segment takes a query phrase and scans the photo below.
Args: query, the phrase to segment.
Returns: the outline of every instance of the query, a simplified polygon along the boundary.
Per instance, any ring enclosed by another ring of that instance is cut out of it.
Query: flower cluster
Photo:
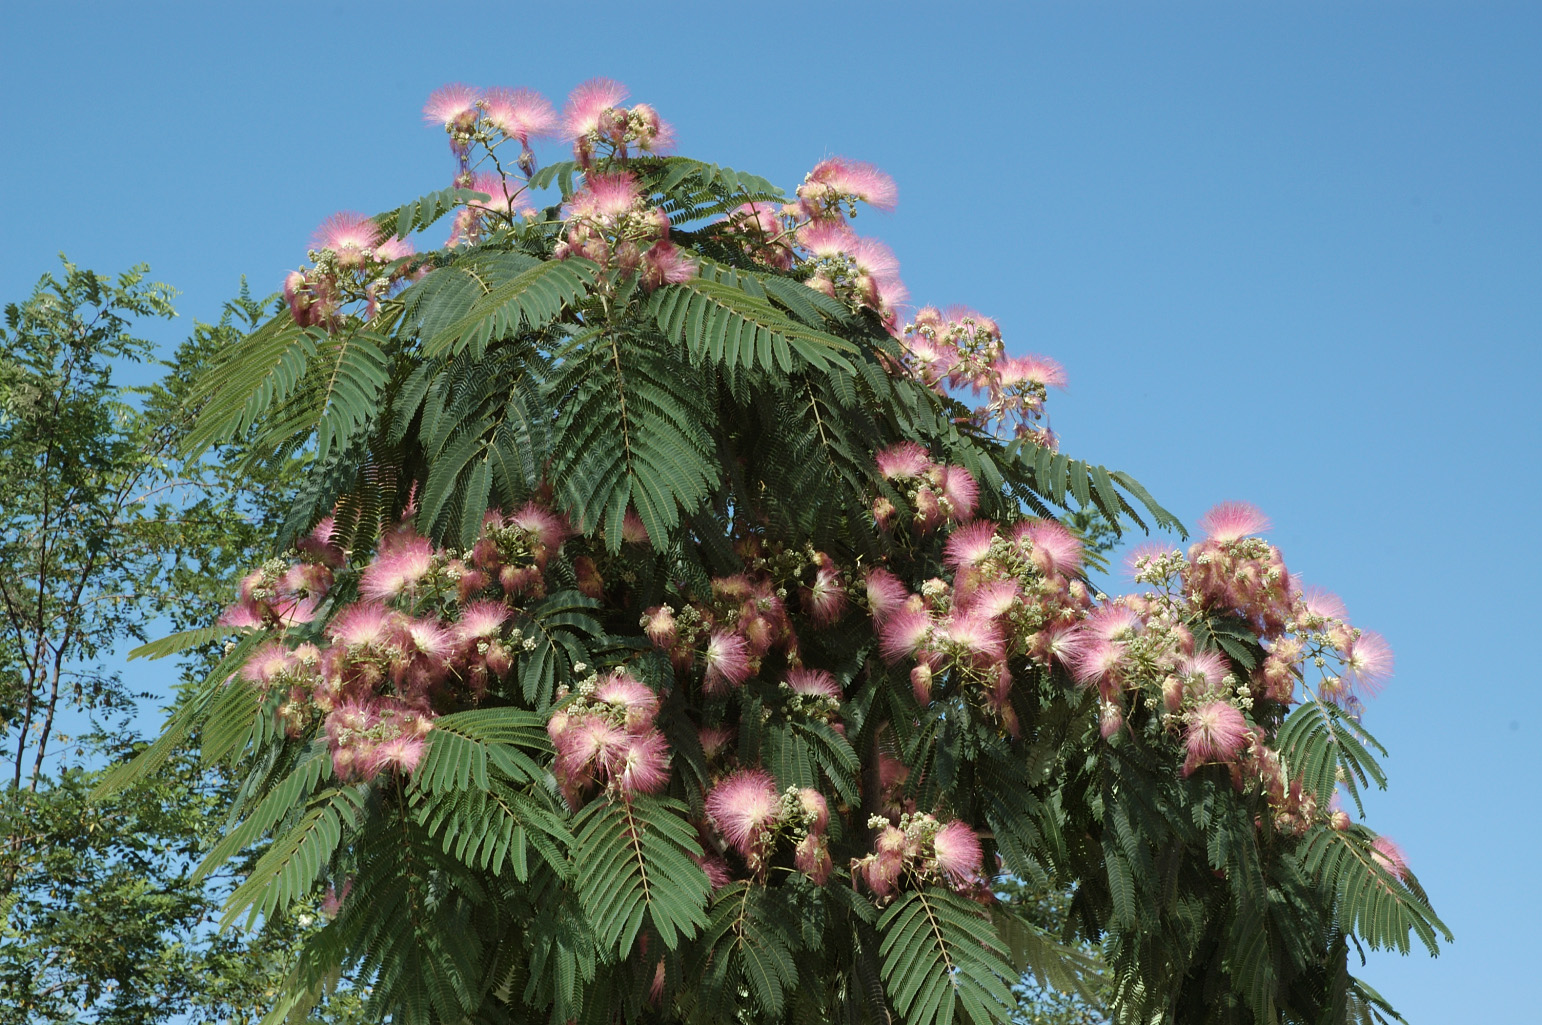
[[[901,814],[896,825],[883,816],[876,816],[867,824],[877,832],[872,853],[851,862],[851,874],[854,882],[861,880],[879,899],[891,897],[906,878],[918,885],[937,883],[987,903],[991,898],[988,880],[982,876],[983,853],[978,836],[966,823],[958,820],[942,823],[929,813]]]
[[[674,128],[660,118],[656,110],[647,104],[637,104],[629,108],[620,105],[630,94],[625,86],[610,79],[595,78],[579,86],[571,93],[562,118],[564,132],[573,142],[575,160],[587,170],[593,167],[599,159],[607,158],[624,163],[633,148],[644,154],[657,154],[667,151],[674,143]]]
[[[932,462],[923,446],[913,442],[902,442],[877,453],[876,460],[880,475],[903,493],[913,511],[913,522],[924,532],[931,531],[945,522],[963,523],[973,519],[978,502],[978,485],[971,474],[962,467]],[[873,511],[876,522],[881,528],[888,529],[897,517],[897,509],[887,497],[881,496],[874,500]]]
[[[273,630],[279,635],[256,649],[240,673],[272,707],[282,728],[295,737],[318,725],[329,741],[335,773],[342,779],[371,779],[387,770],[409,773],[418,765],[435,717],[479,702],[491,683],[507,676],[518,652],[532,649],[536,642],[509,625],[517,612],[513,599],[544,594],[547,563],[570,532],[563,519],[534,502],[513,514],[488,513],[475,546],[464,554],[438,548],[404,524],[385,534],[357,579],[357,599],[323,611],[345,557],[330,517],[297,545],[297,561],[269,561],[244,580],[239,599],[221,617],[222,626]],[[322,618],[327,611],[325,629],[298,644],[285,639],[288,632]]]
[[[331,332],[343,323],[349,304],[364,301],[363,319],[373,317],[381,299],[408,280],[414,271],[407,259],[415,253],[411,242],[388,234],[373,219],[357,213],[342,212],[332,215],[316,230],[308,256],[311,266],[290,272],[284,281],[283,294],[294,321],[302,327],[322,327]]]
[[[1007,357],[999,326],[990,318],[964,308],[951,308],[945,312],[933,307],[923,307],[898,337],[903,348],[902,368],[935,389],[968,387],[972,394],[985,400],[975,408],[974,419],[981,427],[999,434],[1009,428],[1012,434],[1052,449],[1057,445],[1054,434],[1040,424],[1049,387],[1065,388],[1066,373],[1057,361],[1038,355]]]
[[[645,289],[688,280],[696,274],[695,266],[686,254],[669,241],[670,219],[662,208],[649,206],[635,177],[625,171],[607,174],[591,173],[567,204],[565,238],[553,251],[557,260],[578,256],[591,260],[603,268],[638,274]]]
[[[763,878],[779,837],[788,836],[794,843],[794,867],[820,885],[827,880],[833,867],[828,851],[829,806],[818,789],[789,787],[779,793],[770,774],[759,768],[742,768],[722,778],[708,793],[705,804],[709,821],[728,849],[734,851],[753,875]],[[710,863],[709,873],[723,870],[720,862]]]
[[[556,750],[555,772],[560,789],[575,808],[598,787],[606,788],[629,800],[633,794],[658,792],[669,782],[670,748],[655,723],[660,701],[656,692],[620,668],[603,677],[593,673],[577,685],[571,700],[549,718],[548,731]],[[574,670],[583,671],[582,662]]]
[[[442,87],[431,94],[423,110],[425,122],[442,126],[448,135],[451,149],[459,161],[458,185],[474,187],[470,158],[474,147],[481,144],[491,155],[503,144],[517,141],[521,150],[516,164],[527,177],[534,169],[534,157],[530,145],[531,138],[553,136],[560,127],[557,116],[548,100],[532,90],[497,88],[482,91],[456,82]]]

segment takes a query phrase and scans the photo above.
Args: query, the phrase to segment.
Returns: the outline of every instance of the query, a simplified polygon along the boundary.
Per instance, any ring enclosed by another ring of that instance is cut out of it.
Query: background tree
[[[1010,357],[989,317],[925,307],[906,317],[893,254],[851,230],[858,203],[891,206],[894,184],[871,166],[835,157],[815,167],[791,197],[753,175],[661,153],[672,134],[653,109],[601,79],[576,89],[562,118],[530,92],[446,87],[425,111],[450,136],[455,184],[378,218],[337,214],[285,285],[287,308],[229,350],[191,396],[201,416],[187,449],[249,435],[255,460],[306,450],[314,458],[282,537],[297,553],[251,573],[220,625],[237,637],[223,666],[120,782],[153,768],[197,728],[207,757],[245,770],[235,826],[209,864],[275,837],[231,899],[226,917],[260,922],[329,885],[338,914],[310,943],[280,1015],[302,1005],[341,963],[373,985],[368,1014],[398,1020],[1006,1020],[1019,970],[1095,998],[1099,963],[1042,930],[1031,907],[996,896],[1000,876],[1070,891],[1069,936],[1100,943],[1114,1021],[1370,1021],[1386,1008],[1347,968],[1350,944],[1435,946],[1443,930],[1398,851],[1329,803],[1381,778],[1356,703],[1391,668],[1385,647],[1328,598],[1300,589],[1251,506],[1218,506],[1188,553],[1158,546],[1134,563],[1143,593],[1111,600],[1088,586],[1082,542],[1052,514],[1095,509],[1105,523],[1182,529],[1130,476],[1066,457],[1040,419],[1061,368],[1043,357]],[[530,139],[559,130],[575,158],[537,172]],[[449,244],[418,258],[407,236],[453,212]]]
[[[146,317],[172,317],[171,289],[146,282],[142,266],[112,280],[65,263],[62,276],[45,276],[27,302],[8,306],[0,367],[0,474],[7,498],[0,510],[0,537],[10,571],[0,583],[6,633],[0,656],[7,684],[4,725],[14,758],[0,801],[0,1022],[251,1021],[263,1015],[294,957],[304,907],[255,936],[215,935],[209,924],[231,886],[226,876],[195,880],[191,871],[218,831],[219,814],[233,800],[234,782],[180,751],[152,777],[96,806],[86,801],[108,764],[143,748],[132,732],[136,698],[168,700],[168,695],[132,695],[102,663],[121,640],[139,637],[155,619],[179,627],[214,616],[240,567],[265,550],[294,468],[285,460],[236,476],[227,471],[233,449],[193,464],[176,459],[174,442],[186,428],[182,396],[197,365],[239,337],[261,312],[244,294],[217,325],[200,324],[167,364],[168,376],[148,388],[127,388],[112,379],[125,363],[149,361],[154,347],[135,330]],[[185,653],[181,684],[202,679],[219,655],[217,644]]]

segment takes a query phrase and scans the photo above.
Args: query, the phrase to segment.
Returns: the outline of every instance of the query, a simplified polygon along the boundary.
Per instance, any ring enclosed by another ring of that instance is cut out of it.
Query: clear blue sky
[[[879,163],[900,182],[900,210],[857,222],[894,245],[918,302],[967,303],[1000,319],[1013,350],[1047,352],[1068,366],[1072,390],[1051,400],[1065,450],[1130,471],[1189,523],[1219,499],[1250,499],[1269,513],[1292,570],[1343,595],[1357,623],[1385,632],[1398,653],[1398,675],[1366,719],[1390,748],[1391,790],[1371,800],[1372,825],[1399,840],[1459,941],[1437,960],[1375,956],[1366,976],[1418,1023],[1539,1021],[1525,981],[1542,953],[1542,831],[1530,809],[1539,730],[1536,614],[1514,589],[1542,577],[1537,551],[1542,295],[1542,4],[1252,3],[919,5],[761,4],[753,17],[732,4],[421,4],[40,4],[9,0],[0,9],[1,298],[17,300],[63,249],[79,264],[112,271],[142,259],[179,290],[185,316],[212,319],[243,273],[264,293],[301,261],[309,232],[335,209],[377,211],[449,183],[445,137],[419,121],[425,94],[445,81],[537,87],[558,102],[574,84],[600,73],[624,81],[677,125],[681,151],[794,185],[817,159],[835,152]],[[156,334],[170,343],[187,321]]]

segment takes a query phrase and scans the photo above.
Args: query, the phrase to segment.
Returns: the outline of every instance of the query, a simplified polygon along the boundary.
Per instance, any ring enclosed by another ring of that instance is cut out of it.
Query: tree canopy
[[[871,165],[839,157],[822,160],[789,195],[759,176],[670,154],[673,130],[615,82],[594,79],[575,90],[561,115],[531,91],[449,86],[430,97],[425,117],[447,133],[456,169],[450,186],[375,217],[341,213],[324,223],[269,318],[218,355],[189,391],[185,456],[240,438],[252,472],[300,454],[305,471],[270,560],[251,571],[220,621],[146,648],[153,655],[227,638],[224,656],[151,748],[104,783],[106,791],[162,766],[196,732],[205,758],[241,776],[231,827],[199,872],[271,840],[229,899],[224,920],[255,924],[324,892],[329,923],[309,939],[272,1021],[302,1010],[345,968],[368,994],[367,1014],[396,1021],[1006,1021],[1020,973],[1100,1001],[1116,1023],[1378,1021],[1393,1012],[1349,967],[1351,948],[1436,946],[1447,934],[1397,847],[1356,820],[1362,787],[1385,782],[1360,706],[1391,670],[1390,650],[1330,596],[1300,585],[1251,505],[1219,504],[1187,548],[1153,542],[1132,560],[1137,593],[1109,598],[1088,577],[1087,531],[1185,530],[1131,475],[1062,453],[1042,414],[1065,372],[1048,357],[1009,354],[997,323],[965,308],[910,307],[892,251],[855,230],[861,206],[892,207],[895,183]],[[1067,895],[1058,931],[1013,890],[1025,885]],[[538,168],[532,141],[555,134],[572,143],[572,159]],[[448,241],[419,254],[413,237],[447,217]]]

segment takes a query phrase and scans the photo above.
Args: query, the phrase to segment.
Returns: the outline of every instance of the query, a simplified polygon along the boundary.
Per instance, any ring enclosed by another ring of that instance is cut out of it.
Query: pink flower
[[[596,702],[610,704],[625,712],[627,728],[640,729],[651,725],[659,707],[658,695],[645,684],[619,671],[598,686],[591,697]]]
[[[727,753],[729,747],[736,738],[736,730],[728,726],[703,726],[698,729],[698,738],[703,750],[704,756],[710,761],[718,758]]]
[[[798,794],[799,805],[804,814],[809,832],[817,834],[823,834],[828,827],[829,813],[827,801],[817,789],[803,787]]]
[[[1270,523],[1267,517],[1255,506],[1250,503],[1231,501],[1217,504],[1200,519],[1199,526],[1211,540],[1223,543],[1234,541],[1269,529]]]
[[[708,694],[724,694],[730,685],[737,686],[750,676],[749,655],[745,640],[736,634],[725,631],[716,631],[710,637],[704,659],[706,669],[703,687]]]
[[[982,849],[977,834],[965,822],[954,820],[941,828],[934,837],[933,846],[937,867],[955,885],[966,885],[980,875],[983,859]]]
[[[794,851],[794,867],[807,876],[816,885],[825,885],[834,867],[828,851],[828,845],[823,835],[811,833],[799,841]]]
[[[643,256],[642,281],[647,288],[657,288],[667,284],[675,284],[690,280],[697,275],[697,267],[689,255],[671,242],[666,240],[655,243]]]
[[[628,89],[619,82],[604,78],[594,78],[576,87],[570,94],[562,116],[562,127],[566,136],[573,138],[586,135],[597,130],[600,125],[601,115],[607,110],[615,108],[628,96]]]
[[[359,768],[367,779],[382,771],[391,770],[408,774],[416,769],[426,751],[426,743],[423,737],[415,734],[405,734],[381,742],[368,751]]]
[[[769,839],[769,832],[776,822],[780,807],[775,781],[762,769],[740,769],[717,784],[707,796],[705,806],[708,815],[726,841],[754,866],[759,860]]]
[[[441,126],[467,128],[476,118],[476,105],[480,97],[478,89],[459,83],[450,83],[436,90],[430,95],[423,109],[425,123]]]
[[[875,623],[881,626],[894,612],[901,608],[909,597],[909,593],[903,582],[892,572],[882,567],[876,567],[868,571],[865,580],[865,589],[869,608]]]
[[[1004,614],[1020,604],[1022,596],[1020,588],[1015,580],[999,580],[979,587],[968,595],[967,600],[961,599],[963,610],[971,617],[994,619]]]
[[[997,663],[1005,657],[1005,643],[998,626],[990,619],[978,613],[972,608],[963,612],[956,610],[938,629],[939,634],[964,652],[974,664],[982,666]]]
[[[484,203],[473,201],[473,206],[493,211],[510,216],[515,216],[533,213],[533,208],[523,201],[522,186],[510,184],[506,179],[495,173],[481,172],[475,176],[472,187],[474,191],[488,194],[492,198]]]
[[[913,655],[920,646],[925,643],[932,627],[930,616],[923,610],[904,608],[894,611],[880,629],[880,651],[884,659],[892,664]]]
[[[1319,587],[1307,587],[1301,592],[1300,599],[1302,606],[1309,615],[1319,618],[1343,620],[1347,619],[1347,611],[1341,599],[1333,593]]]
[[[1132,579],[1149,564],[1177,553],[1177,549],[1172,545],[1155,541],[1148,541],[1137,546],[1128,552],[1123,561],[1123,565],[1127,576]]]
[[[1018,536],[1027,540],[1033,545],[1033,562],[1047,576],[1072,576],[1081,569],[1083,554],[1082,542],[1060,523],[1050,520],[1029,520],[1019,528]]]
[[[459,622],[456,627],[456,634],[463,642],[491,638],[497,635],[511,614],[511,610],[501,602],[496,602],[483,600],[470,603],[462,608]]]
[[[640,736],[634,736],[618,753],[610,770],[618,788],[626,795],[657,792],[667,785],[670,771],[669,748],[663,735],[654,730]]]
[[[847,596],[838,571],[830,567],[822,567],[817,572],[813,584],[800,590],[805,609],[816,626],[827,626],[837,621],[844,612],[847,604]]]
[[[921,661],[911,669],[910,678],[914,698],[919,706],[925,707],[931,703],[932,697],[932,687],[934,671],[929,662]]]
[[[1204,764],[1231,761],[1241,752],[1248,740],[1249,728],[1241,712],[1224,701],[1211,701],[1201,706],[1191,714],[1185,734],[1186,759],[1182,771],[1183,776],[1187,776]]]
[[[597,716],[584,715],[569,719],[566,728],[553,738],[556,754],[556,767],[558,774],[568,782],[580,786],[588,781],[596,768],[610,764],[615,757],[628,746],[630,739],[627,734]]]
[[[513,89],[495,88],[487,91],[485,105],[487,120],[506,136],[517,139],[526,146],[530,138],[553,135],[557,130],[559,122],[556,113],[547,99],[535,91],[523,88]]]
[[[623,543],[648,543],[650,539],[648,532],[641,519],[635,511],[629,508],[624,513],[621,531],[621,536]]]
[[[359,580],[359,592],[363,597],[380,602],[388,601],[411,589],[426,576],[432,566],[434,551],[431,541],[413,534],[401,535],[389,535],[382,541],[381,550],[365,569]]]
[[[362,267],[379,244],[383,233],[379,226],[368,216],[355,212],[343,211],[332,215],[317,229],[313,237],[314,248],[332,250],[336,255],[338,265],[344,267]]]
[[[917,443],[905,441],[876,453],[876,463],[880,474],[885,478],[891,480],[919,477],[929,469],[931,464],[926,449]]]
[[[892,178],[872,164],[839,157],[832,157],[820,162],[807,174],[807,181],[823,186],[829,191],[861,200],[878,209],[886,211],[893,210],[897,204],[897,187]]]
[[[659,605],[645,610],[640,624],[651,641],[660,649],[668,649],[674,645],[678,636],[677,623],[674,613],[669,606]]]
[[[1026,382],[1046,387],[1066,388],[1067,378],[1064,368],[1056,361],[1047,357],[1031,354],[1022,357],[1001,359],[996,362],[995,367],[1003,385],[1012,386]]]
[[[1347,680],[1367,693],[1375,695],[1392,674],[1394,659],[1390,646],[1380,634],[1372,631],[1362,631],[1359,637],[1352,639],[1343,655]]]
[[[839,702],[843,696],[841,688],[831,673],[825,670],[800,667],[787,670],[786,683],[794,693],[807,696],[824,696]]]
[[[1213,651],[1198,651],[1179,660],[1177,667],[1178,674],[1186,679],[1198,675],[1203,677],[1206,688],[1213,690],[1218,689],[1224,678],[1231,670],[1229,664],[1223,656]]]
[[[978,484],[970,473],[961,466],[949,466],[944,468],[945,476],[942,484],[943,496],[951,507],[947,518],[955,522],[963,522],[973,519],[977,507],[978,497]]]
[[[951,534],[944,548],[943,563],[955,569],[977,566],[984,560],[996,538],[996,524],[987,520],[979,520],[957,528]]]
[[[364,646],[385,646],[390,641],[392,624],[395,618],[391,611],[380,605],[369,603],[357,603],[349,606],[333,618],[327,629],[330,636],[347,647]]]
[[[1371,843],[1371,854],[1374,861],[1383,869],[1401,881],[1406,880],[1409,873],[1409,866],[1405,853],[1390,837],[1378,836]]]

